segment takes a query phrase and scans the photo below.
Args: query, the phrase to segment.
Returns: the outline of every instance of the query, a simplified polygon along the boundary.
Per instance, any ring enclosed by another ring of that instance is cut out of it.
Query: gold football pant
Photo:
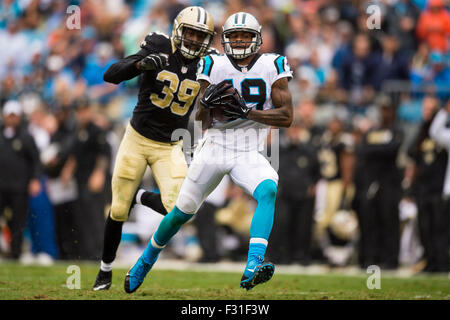
[[[151,168],[153,176],[160,190],[162,202],[167,211],[170,212],[174,206],[178,195],[179,190],[187,172],[187,166],[182,149],[182,141],[174,143],[165,143],[152,140],[141,135],[136,132],[129,123],[120,145],[115,162],[112,180],[112,193],[111,218],[116,221],[126,221],[134,194],[139,186],[148,164]]]

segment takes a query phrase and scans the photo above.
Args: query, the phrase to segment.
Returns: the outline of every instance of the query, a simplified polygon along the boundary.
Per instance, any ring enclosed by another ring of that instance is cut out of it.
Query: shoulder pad
[[[274,64],[278,74],[279,74],[286,71],[287,68],[289,68],[289,65],[287,64],[287,60],[285,56],[279,55],[273,55],[274,59]]]

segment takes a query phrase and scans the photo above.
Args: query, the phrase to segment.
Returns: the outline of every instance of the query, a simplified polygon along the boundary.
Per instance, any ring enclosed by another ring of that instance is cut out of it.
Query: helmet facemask
[[[194,26],[183,24],[181,24],[175,28],[175,34],[173,38],[175,46],[179,49],[181,53],[185,58],[190,59],[194,59],[203,56],[207,51],[212,43],[213,35],[209,30],[200,29]],[[202,32],[205,36],[203,41],[197,41],[189,39],[185,36],[186,29],[190,29],[195,30]]]
[[[221,41],[226,54],[231,56],[236,59],[243,59],[249,56],[257,53],[262,43],[262,39],[260,33],[250,29],[232,29],[223,32]],[[241,31],[251,33],[253,36],[251,41],[235,42],[230,41],[230,35],[234,32],[238,32],[236,31]],[[246,48],[233,48],[231,45],[235,43],[242,44]]]

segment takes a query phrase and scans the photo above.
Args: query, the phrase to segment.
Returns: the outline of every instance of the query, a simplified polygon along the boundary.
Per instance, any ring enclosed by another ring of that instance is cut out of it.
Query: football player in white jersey
[[[260,152],[271,126],[278,127],[289,127],[293,118],[292,98],[288,86],[292,73],[285,57],[274,54],[258,54],[262,42],[260,25],[254,16],[243,11],[230,16],[223,25],[222,44],[226,54],[220,55],[214,54],[206,56],[199,62],[197,78],[201,86],[196,120],[202,121],[203,129],[208,129],[197,148],[173,210],[165,216],[143,254],[129,271],[125,279],[125,291],[129,293],[134,292],[142,283],[146,275],[156,261],[160,252],[177,231],[195,214],[205,199],[216,187],[227,173],[237,185],[255,198],[257,206],[251,222],[248,258],[246,267],[240,283],[241,287],[248,290],[259,284],[270,280],[274,272],[274,265],[263,260],[273,224],[278,175],[264,156]]]

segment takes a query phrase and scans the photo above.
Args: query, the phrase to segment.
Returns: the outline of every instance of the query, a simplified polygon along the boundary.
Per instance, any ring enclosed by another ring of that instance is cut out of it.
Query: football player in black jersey
[[[197,65],[199,58],[208,53],[214,34],[214,26],[210,14],[202,7],[187,7],[180,12],[174,21],[171,38],[161,33],[150,33],[141,44],[140,51],[113,64],[104,74],[104,80],[116,84],[142,74],[142,81],[139,92],[138,101],[117,153],[112,180],[112,201],[110,213],[106,221],[102,261],[93,290],[108,290],[112,280],[112,265],[120,242],[123,222],[127,220],[132,206],[137,202],[141,204],[142,190],[137,191],[147,166],[149,165],[161,194],[155,197],[156,201],[162,202],[160,211],[164,214],[171,210],[175,204],[179,190],[187,172],[187,166],[182,149],[182,141],[172,141],[171,136],[174,129],[186,128],[201,85],[196,80]],[[146,196],[152,196],[147,191]]]

